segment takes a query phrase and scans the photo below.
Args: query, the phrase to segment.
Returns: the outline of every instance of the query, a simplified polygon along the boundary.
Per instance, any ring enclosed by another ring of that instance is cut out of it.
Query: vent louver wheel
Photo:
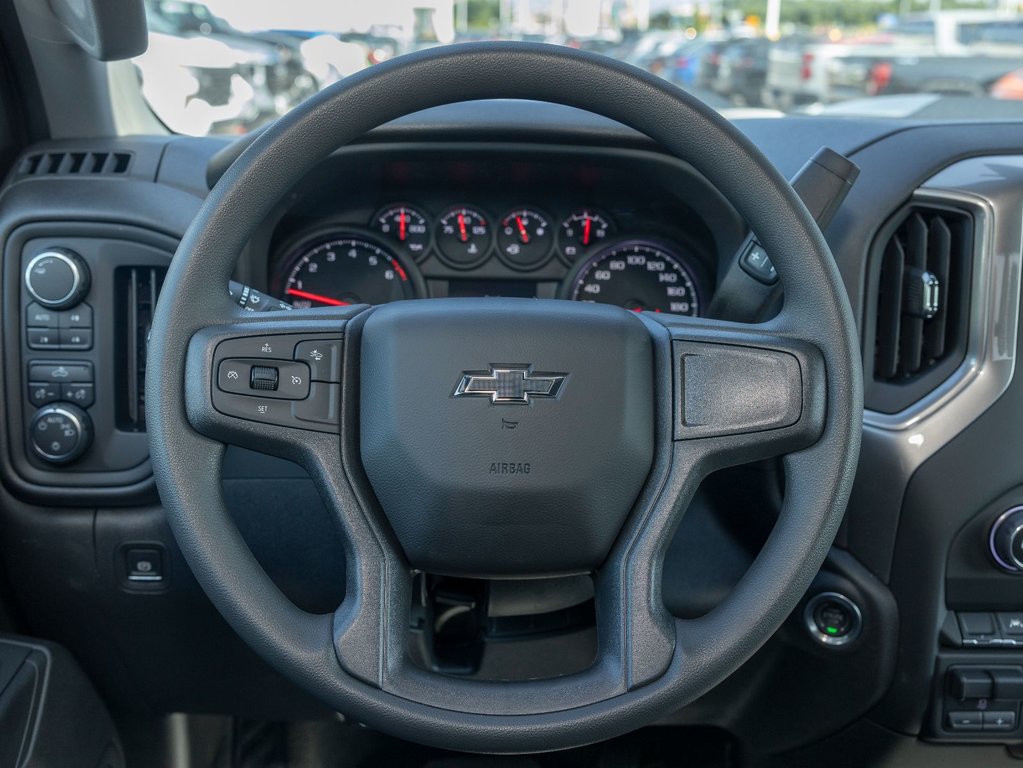
[[[117,327],[119,331],[116,348],[118,364],[117,425],[119,429],[127,431],[145,431],[145,376],[149,334],[157,300],[168,269],[157,267],[119,267],[115,272],[115,288],[118,299],[117,312]]]
[[[133,159],[130,152],[63,151],[54,151],[29,154],[22,162],[18,170],[18,176],[54,176],[75,175],[79,176],[126,175]]]
[[[925,396],[953,373],[966,356],[971,275],[975,243],[973,217],[969,212],[939,205],[915,203],[900,211],[885,227],[875,243],[871,256],[871,292],[868,297],[867,318],[873,321],[864,362],[867,369],[865,403],[869,409],[887,413],[899,412]]]

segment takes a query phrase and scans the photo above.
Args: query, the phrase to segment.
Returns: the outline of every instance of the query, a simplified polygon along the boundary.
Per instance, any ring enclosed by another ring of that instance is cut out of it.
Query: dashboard
[[[808,597],[839,593],[856,606],[856,638],[841,646],[814,635],[802,605],[767,646],[719,689],[677,714],[676,723],[724,725],[761,748],[779,753],[872,720],[887,731],[950,744],[1023,744],[1022,706],[1015,694],[991,699],[1016,718],[1013,730],[985,730],[960,721],[981,699],[961,698],[962,669],[992,686],[1023,667],[1011,620],[1023,604],[1023,576],[998,564],[988,551],[992,525],[1023,504],[1018,445],[1023,429],[1023,381],[1015,371],[1023,200],[1023,163],[1018,124],[895,125],[881,121],[784,118],[737,123],[789,178],[823,144],[851,157],[863,172],[826,232],[862,332],[868,399],[859,472],[843,529]],[[154,302],[176,247],[210,190],[208,171],[226,139],[126,139],[50,142],[27,149],[0,196],[3,269],[4,439],[0,441],[5,568],[16,600],[32,632],[67,645],[118,710],[160,712],[214,711],[285,717],[321,714],[314,703],[253,658],[201,594],[170,533],[152,481],[144,419],[145,337]],[[320,163],[282,200],[239,256],[235,280],[295,308],[416,298],[507,296],[604,301],[636,309],[756,322],[780,299],[776,289],[736,268],[749,230],[733,208],[696,172],[623,126],[551,105],[455,105],[385,127]],[[332,611],[345,591],[344,548],[312,482],[297,466],[233,448],[224,454],[225,497],[253,554],[292,600],[311,611]],[[674,615],[704,615],[746,572],[775,521],[784,489],[784,469],[774,464],[715,474],[701,490],[664,558],[664,597]],[[945,273],[962,284],[959,312],[947,322],[947,358],[909,372],[900,357],[891,377],[874,368],[884,244],[894,252],[921,232],[946,233],[966,268]],[[36,452],[28,433],[41,409],[59,407],[88,419],[91,441],[73,461],[56,462]],[[45,253],[67,256],[90,281],[51,313],[37,311],[25,276]],[[75,152],[128,157],[120,176],[30,171]],[[128,557],[137,552],[153,554],[161,579],[132,579]],[[62,370],[56,387],[32,387]]]
[[[384,158],[369,152],[315,173],[285,208],[266,239],[266,287],[273,296],[298,308],[361,303],[380,304],[400,299],[493,296],[561,299],[615,304],[636,311],[667,312],[695,316],[705,313],[716,286],[720,248],[731,245],[735,235],[719,243],[710,225],[735,216],[722,201],[706,195],[694,205],[693,187],[680,189],[670,161],[639,153],[579,152],[577,158],[541,149],[515,150],[505,147],[482,154],[477,150],[419,150]]]

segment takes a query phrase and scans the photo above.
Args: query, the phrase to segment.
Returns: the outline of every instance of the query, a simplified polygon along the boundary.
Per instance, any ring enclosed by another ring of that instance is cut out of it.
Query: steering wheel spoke
[[[240,314],[237,321],[203,327],[192,336],[188,346],[184,384],[186,408],[190,424],[198,432],[219,441],[299,461],[320,436],[335,436],[332,441],[335,453],[340,426],[344,329],[353,311],[347,308],[335,310],[300,311],[267,315]]]
[[[702,457],[699,465],[704,473],[727,467],[799,451],[814,444],[821,436],[825,421],[827,390],[824,356],[816,343],[785,329],[787,318],[784,314],[774,322],[754,326],[711,320],[667,316],[656,319],[668,329],[671,339],[673,399],[673,441],[684,443],[685,451]]]

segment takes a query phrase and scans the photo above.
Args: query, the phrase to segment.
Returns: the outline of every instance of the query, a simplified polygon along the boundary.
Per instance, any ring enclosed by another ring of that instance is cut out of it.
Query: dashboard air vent
[[[118,370],[117,425],[119,429],[127,431],[145,431],[145,381],[148,339],[156,304],[167,270],[161,267],[119,267],[115,272],[115,288],[117,296],[117,327],[119,331],[117,347]]]
[[[951,374],[964,359],[968,333],[969,289],[974,247],[973,218],[968,212],[938,205],[916,203],[903,210],[889,223],[876,243],[871,262],[877,291],[873,296],[873,355],[866,355],[867,381],[866,404],[869,409],[890,413],[901,410],[927,394]]]
[[[30,154],[26,157],[19,168],[19,176],[56,176],[75,175],[79,176],[124,175],[128,172],[132,157],[131,153],[123,152],[67,151],[55,151]]]

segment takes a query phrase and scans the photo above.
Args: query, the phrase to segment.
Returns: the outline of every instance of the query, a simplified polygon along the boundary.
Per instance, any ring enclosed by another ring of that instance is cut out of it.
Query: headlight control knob
[[[40,409],[33,417],[29,429],[29,437],[31,445],[37,456],[47,462],[57,464],[65,464],[70,463],[81,457],[90,446],[92,438],[92,423],[86,412],[74,405],[65,403],[57,403]]]
[[[90,285],[90,273],[85,261],[77,254],[70,250],[59,248],[51,248],[32,258],[27,265],[24,277],[27,291],[37,302],[45,307],[56,310],[69,308],[75,306],[85,297]]]
[[[999,516],[992,526],[989,537],[989,545],[991,554],[996,564],[1004,570],[1014,573],[1023,573],[1023,506],[1016,506],[1008,510]]]

